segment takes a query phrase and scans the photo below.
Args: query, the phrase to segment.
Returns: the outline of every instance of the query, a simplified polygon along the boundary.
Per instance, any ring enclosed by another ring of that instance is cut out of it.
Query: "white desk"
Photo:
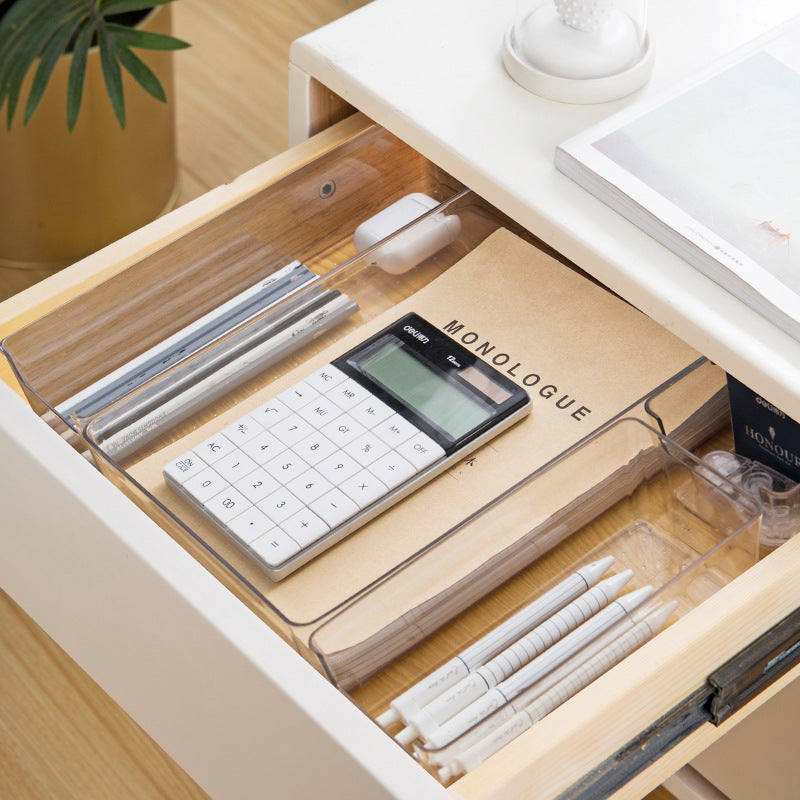
[[[576,106],[547,101],[525,91],[509,78],[500,60],[503,31],[523,4],[514,0],[378,0],[293,44],[291,52],[292,69],[290,131],[295,141],[303,137],[307,121],[307,75],[312,77],[414,147],[583,268],[795,418],[800,418],[800,345],[561,174],[552,166],[555,145],[622,107],[631,98],[592,106]],[[708,64],[711,60],[784,21],[799,10],[793,0],[650,0],[650,28],[657,52],[652,81],[637,94],[652,92]]]

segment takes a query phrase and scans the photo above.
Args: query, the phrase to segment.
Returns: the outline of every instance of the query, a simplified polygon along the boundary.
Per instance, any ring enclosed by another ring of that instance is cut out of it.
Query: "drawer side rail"
[[[654,763],[704,724],[720,725],[800,662],[800,608],[798,608],[708,676],[706,683],[691,694],[559,796],[557,800],[597,800],[611,796],[637,775]]]

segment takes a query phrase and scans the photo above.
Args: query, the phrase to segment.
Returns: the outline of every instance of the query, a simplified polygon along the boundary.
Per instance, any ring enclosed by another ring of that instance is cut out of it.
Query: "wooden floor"
[[[207,795],[118,707],[8,597],[0,592],[0,799],[9,800],[106,800],[201,799]],[[179,203],[183,203],[231,179],[287,147],[287,66],[290,41],[364,4],[364,0],[181,0],[174,5],[175,34],[192,43],[192,48],[176,55],[176,91],[180,184]],[[661,789],[647,800],[667,800],[671,796]]]
[[[180,0],[173,7],[175,33],[192,44],[191,49],[179,53],[176,60],[178,145],[180,164],[180,204],[224,183],[287,148],[287,70],[290,43],[296,38],[366,4],[366,0]]]

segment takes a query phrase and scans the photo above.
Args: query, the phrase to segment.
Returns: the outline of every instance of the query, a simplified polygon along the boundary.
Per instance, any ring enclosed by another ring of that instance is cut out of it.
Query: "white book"
[[[620,112],[561,144],[554,155],[557,168],[796,339],[800,339],[800,15],[720,60],[706,70],[663,91],[636,101]]]

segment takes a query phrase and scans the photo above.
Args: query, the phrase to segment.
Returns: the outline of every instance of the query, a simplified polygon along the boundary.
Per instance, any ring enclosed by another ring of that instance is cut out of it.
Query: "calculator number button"
[[[258,467],[235,483],[235,488],[252,503],[257,503],[264,499],[273,492],[280,488],[280,484],[262,467]]]
[[[317,499],[333,487],[331,483],[315,470],[311,469],[289,483],[287,487],[292,493],[296,497],[302,502],[307,505],[311,502]]]
[[[277,524],[283,523],[282,522],[303,509],[304,504],[297,498],[286,488],[282,487],[257,504],[258,508]]]
[[[220,475],[210,468],[205,469],[189,478],[183,485],[184,490],[200,503],[204,503],[225,489],[228,484]]]
[[[221,492],[207,501],[206,500],[205,506],[211,515],[215,517],[221,523],[226,524],[237,515],[248,508],[251,504],[241,493],[231,487],[228,487]]]
[[[298,416],[293,414],[270,427],[270,432],[284,444],[288,447],[291,447],[315,431],[314,427]]]
[[[338,448],[320,432],[315,432],[308,437],[297,444],[292,450],[312,467],[337,452]]]
[[[258,465],[240,450],[236,449],[234,451],[218,460],[214,464],[214,469],[226,480],[230,483],[234,483],[255,469]]]
[[[308,464],[290,450],[283,453],[265,465],[266,472],[282,485],[285,485],[308,469]]]
[[[361,465],[354,459],[342,452],[337,451],[333,454],[315,466],[317,471],[326,478],[334,485],[338,485],[361,469]]]
[[[274,457],[285,450],[287,446],[267,431],[263,431],[247,442],[243,443],[240,448],[249,457],[258,464],[262,465],[266,463]]]

